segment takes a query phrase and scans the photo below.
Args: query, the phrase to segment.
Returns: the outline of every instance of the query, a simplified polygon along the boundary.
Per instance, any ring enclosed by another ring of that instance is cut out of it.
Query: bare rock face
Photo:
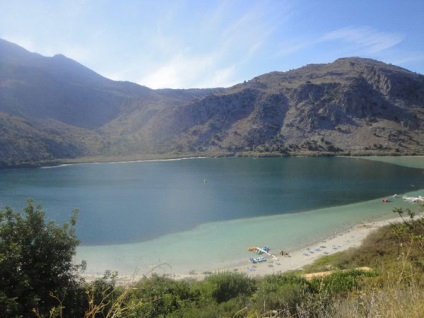
[[[168,129],[166,136],[161,136],[182,151],[244,151],[275,152],[283,154],[314,153],[415,153],[424,151],[424,77],[401,68],[372,60],[359,58],[342,58],[330,64],[310,65],[288,72],[275,72],[256,77],[250,81],[213,94],[197,101],[176,109],[162,122],[164,129]]]

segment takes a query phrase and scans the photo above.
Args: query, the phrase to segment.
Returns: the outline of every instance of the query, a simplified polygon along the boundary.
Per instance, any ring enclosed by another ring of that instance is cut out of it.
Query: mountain
[[[121,118],[103,126],[114,132],[126,122],[125,139],[130,136],[151,150],[173,151],[187,153],[205,152],[210,153],[244,153],[249,152],[271,154],[401,154],[422,153],[424,149],[424,77],[401,68],[369,59],[357,58],[343,58],[329,64],[308,65],[299,69],[286,72],[275,72],[256,77],[251,80],[191,101],[182,106],[159,113],[148,124],[144,121],[146,116],[137,109],[126,116],[132,120]],[[115,143],[121,146],[126,142],[118,138]]]
[[[2,91],[0,98],[0,111],[10,114],[30,119],[37,119],[50,118],[73,126],[91,129],[97,128],[118,116],[123,112],[134,107],[133,102],[137,101],[136,107],[141,107],[145,105],[168,105],[185,98],[187,100],[196,97],[195,93],[188,91],[181,92],[177,98],[165,90],[156,91],[130,82],[118,82],[107,79],[78,63],[61,55],[56,55],[52,57],[45,57],[35,53],[31,53],[16,45],[0,39],[0,79]],[[201,97],[203,90],[198,90]]]
[[[118,82],[107,79],[78,63],[61,55],[46,57],[26,50],[12,43],[0,39],[0,132],[0,166],[15,165],[34,162],[103,154],[109,143],[96,131],[110,121],[136,108],[140,113],[144,109],[158,111],[164,107],[176,106],[195,98],[201,97],[214,90],[178,90],[171,92],[167,90],[154,90],[129,82]]]
[[[205,154],[212,155],[261,154],[265,155],[332,154],[415,154],[424,152],[424,76],[399,67],[364,58],[342,58],[328,64],[314,64],[286,72],[274,72],[262,75],[229,88],[193,89],[167,89],[155,90],[129,82],[118,82],[107,79],[78,63],[61,55],[46,57],[26,50],[9,42],[0,39],[0,167],[92,156],[114,158],[167,155],[171,156]]]

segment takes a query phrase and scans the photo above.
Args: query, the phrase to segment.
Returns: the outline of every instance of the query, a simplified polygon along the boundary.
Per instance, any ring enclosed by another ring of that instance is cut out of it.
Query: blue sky
[[[13,42],[31,51],[47,56],[62,54],[73,59],[104,76],[116,80],[126,80],[153,88],[188,88],[227,87],[270,71],[285,71],[313,63],[329,63],[340,57],[356,56],[372,58],[397,65],[424,75],[424,0],[418,0],[183,0],[12,0],[0,0],[0,38]]]

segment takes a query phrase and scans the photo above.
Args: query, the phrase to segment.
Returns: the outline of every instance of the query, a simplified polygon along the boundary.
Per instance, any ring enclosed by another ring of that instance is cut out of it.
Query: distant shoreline
[[[363,157],[361,156],[357,158],[362,158],[368,160],[376,161],[394,164],[400,165],[406,167],[414,168],[419,169],[424,169],[424,155],[418,155],[414,156],[369,156]]]
[[[53,166],[43,166],[39,168],[43,169],[51,169],[77,165],[102,164],[130,164],[134,163],[151,162],[157,162],[178,161],[183,160],[202,159],[206,159],[209,157],[182,157],[180,158],[158,159],[141,159],[137,160],[121,161],[104,161],[106,162],[99,161],[89,162],[67,163],[60,164]]]
[[[415,154],[371,153],[326,153],[322,152],[318,153],[312,152],[303,152],[286,154],[274,153],[252,153],[248,152],[232,153],[223,152],[225,153],[210,153],[188,154],[174,155],[176,154],[152,155],[136,155],[117,157],[102,156],[86,157],[82,157],[71,159],[55,159],[48,161],[22,163],[18,164],[12,164],[8,166],[4,166],[0,167],[1,170],[28,168],[50,168],[62,166],[81,164],[123,163],[132,163],[150,161],[160,161],[204,158],[237,158],[241,157],[248,158],[274,158],[297,157],[335,157],[358,158],[368,159],[393,163],[391,159],[387,160],[383,159],[384,158],[424,158],[424,154]],[[374,159],[372,158],[383,158],[381,159]]]

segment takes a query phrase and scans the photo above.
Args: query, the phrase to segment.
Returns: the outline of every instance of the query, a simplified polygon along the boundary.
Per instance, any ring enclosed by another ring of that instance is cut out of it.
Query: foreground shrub
[[[377,274],[374,272],[367,272],[359,270],[351,270],[347,271],[341,271],[335,272],[328,276],[321,278],[316,278],[311,281],[311,286],[316,293],[326,293],[330,295],[341,294],[347,293],[355,290],[359,290],[362,282],[365,277],[375,277]]]
[[[191,282],[185,281],[179,281],[161,276],[153,275],[152,277],[144,278],[134,285],[123,305],[123,307],[127,307],[126,317],[167,317],[179,312],[185,308],[197,303],[199,296],[198,292],[191,288]]]
[[[302,277],[297,275],[289,274],[287,275],[281,274],[279,275],[269,275],[260,280],[257,291],[254,298],[255,308],[258,312],[263,313],[273,310],[277,310],[285,312],[287,314],[292,314],[296,313],[296,309],[305,299],[305,297],[310,295],[313,291],[313,289],[308,281]]]
[[[403,317],[408,318],[419,318],[424,317],[424,291],[421,289],[416,289],[411,286],[409,288],[384,286],[378,289],[371,289],[363,291],[346,299],[338,299],[334,301],[332,308],[334,313],[333,317],[355,318],[358,317],[374,317],[397,318]]]
[[[241,296],[248,296],[252,295],[255,290],[255,282],[244,274],[227,272],[220,273],[214,274],[206,278],[203,285],[203,291],[206,295],[210,295],[211,298],[218,303],[222,303]]]
[[[32,200],[28,200],[24,212],[20,214],[7,207],[4,211],[0,211],[0,308],[2,317],[32,317],[35,313],[41,316],[49,316],[52,311],[63,317],[74,317],[83,315],[81,309],[76,306],[83,295],[72,259],[76,252],[76,248],[79,242],[75,234],[75,227],[77,216],[76,210],[71,218],[70,222],[60,226],[52,221],[45,222],[44,213],[40,205],[35,206]]]
[[[176,312],[169,316],[170,317],[198,318],[212,318],[235,317],[246,317],[246,315],[249,311],[249,300],[247,297],[239,296],[239,297],[231,299],[225,302],[219,304],[215,303],[200,303],[195,306],[189,307],[191,308],[186,308],[180,312]]]
[[[123,306],[123,303],[128,294],[130,286],[123,288],[117,288],[116,286],[117,272],[106,271],[103,277],[96,280],[90,283],[86,284],[87,306],[84,318],[107,317],[118,317],[126,310]]]

